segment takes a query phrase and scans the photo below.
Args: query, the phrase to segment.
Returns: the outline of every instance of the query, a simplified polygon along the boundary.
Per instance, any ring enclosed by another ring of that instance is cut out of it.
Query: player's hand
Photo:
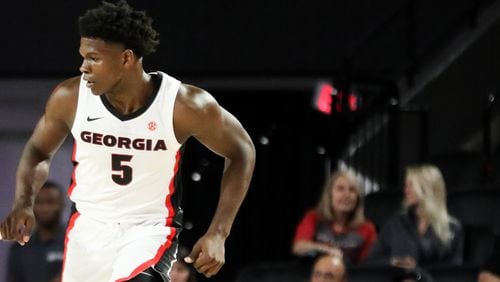
[[[224,248],[225,239],[223,236],[215,234],[206,234],[200,238],[193,247],[191,253],[184,259],[186,263],[192,263],[194,267],[198,272],[203,274],[207,277],[210,277],[218,273],[219,270],[221,269],[225,262],[225,246]]]
[[[2,240],[12,240],[17,241],[21,245],[23,245],[29,241],[35,222],[34,214],[32,207],[15,207],[0,225],[0,231]]]

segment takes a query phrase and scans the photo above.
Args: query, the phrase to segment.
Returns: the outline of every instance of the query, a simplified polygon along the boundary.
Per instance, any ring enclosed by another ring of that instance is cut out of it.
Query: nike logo
[[[89,122],[90,122],[101,119],[104,117],[91,118],[89,115],[87,118],[88,123]]]

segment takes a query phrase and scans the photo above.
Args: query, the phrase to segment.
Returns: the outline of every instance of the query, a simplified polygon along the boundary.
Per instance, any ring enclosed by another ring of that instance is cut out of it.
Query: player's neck
[[[122,80],[110,93],[106,93],[105,96],[114,108],[119,112],[124,115],[132,113],[140,109],[146,102],[149,96],[153,94],[154,87],[150,75],[143,71],[139,74],[135,74]]]

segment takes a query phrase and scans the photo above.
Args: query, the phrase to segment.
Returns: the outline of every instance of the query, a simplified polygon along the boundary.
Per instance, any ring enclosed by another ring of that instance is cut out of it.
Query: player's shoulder
[[[174,120],[177,139],[182,143],[190,136],[194,136],[216,124],[221,124],[222,111],[221,109],[215,100],[207,91],[195,86],[187,84],[181,84],[177,95],[174,110]]]
[[[50,96],[46,106],[48,110],[55,113],[60,112],[64,115],[71,116],[76,109],[76,107],[78,100],[78,93],[80,82],[80,77],[73,77],[60,82],[55,88]]]
[[[217,102],[213,96],[205,90],[196,86],[182,83],[179,88],[177,96],[176,103],[180,104],[188,110],[198,111],[199,110],[204,110],[212,108],[217,106]]]
[[[79,90],[80,82],[80,76],[76,76],[64,80],[59,83],[54,89],[52,93],[54,94],[52,95],[63,96],[77,96]]]

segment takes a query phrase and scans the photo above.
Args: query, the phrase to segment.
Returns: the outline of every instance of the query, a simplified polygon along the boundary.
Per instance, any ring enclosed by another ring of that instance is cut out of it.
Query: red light
[[[350,111],[357,111],[358,107],[358,98],[355,94],[351,93],[348,97],[348,102]]]
[[[313,103],[313,107],[319,111],[327,115],[331,115],[333,111],[339,113],[346,111],[347,112],[354,112],[359,110],[361,101],[357,94],[353,91],[345,92],[341,90],[337,90],[331,83],[327,82],[319,83],[314,97]]]
[[[334,87],[331,84],[327,83],[323,83],[319,85],[315,101],[315,107],[321,112],[325,114],[330,115],[332,110],[332,96],[336,91]]]

